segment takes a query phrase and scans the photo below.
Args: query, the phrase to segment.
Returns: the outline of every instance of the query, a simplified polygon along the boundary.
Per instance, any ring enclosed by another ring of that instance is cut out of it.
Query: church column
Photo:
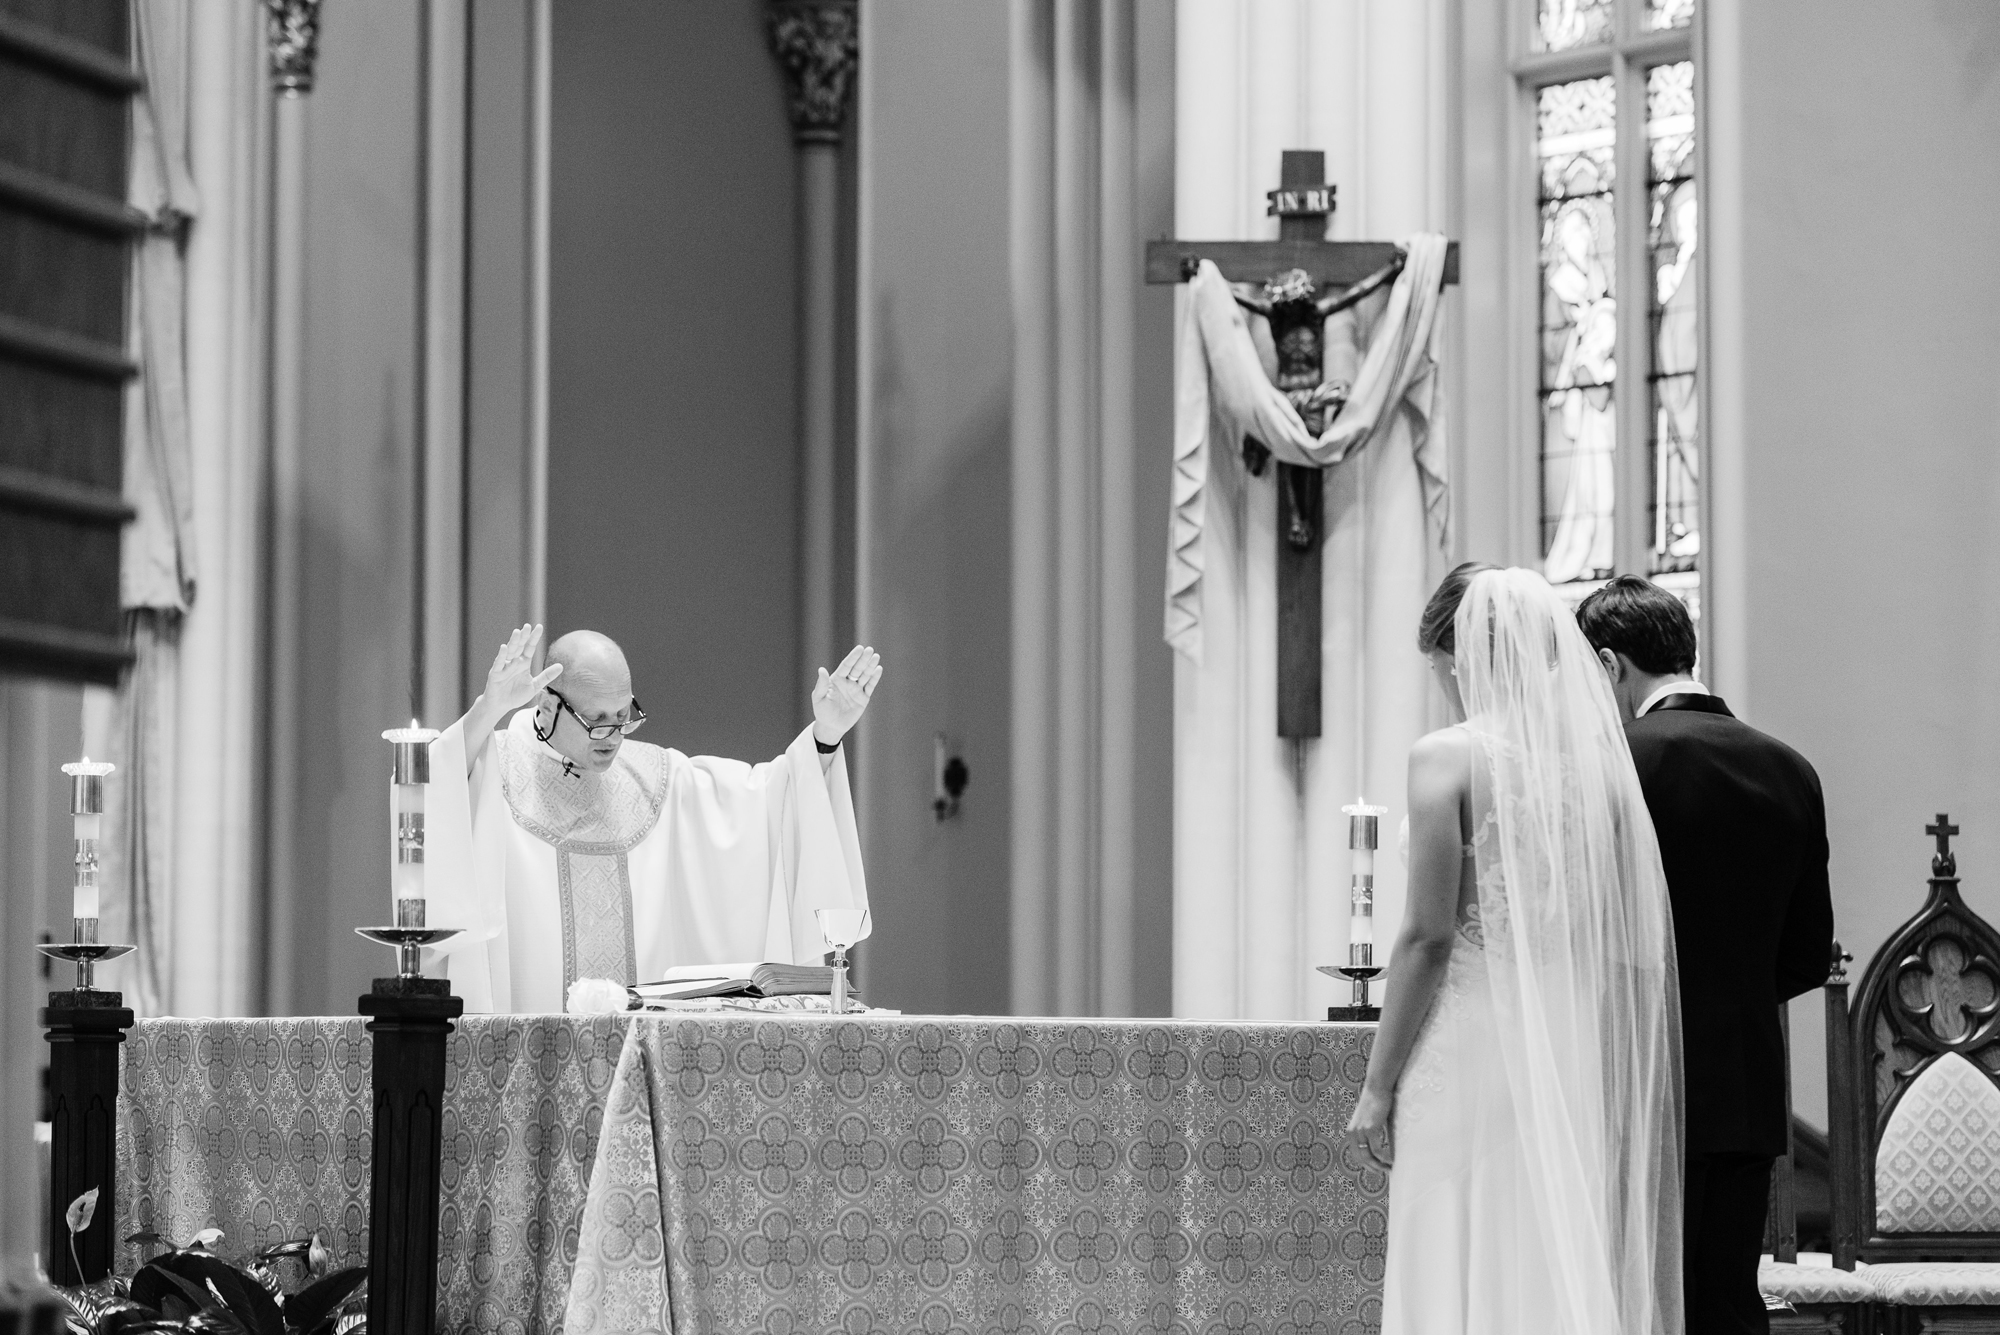
[[[468,48],[472,18],[468,0],[431,0],[424,6],[423,63],[418,72],[421,121],[418,246],[422,297],[418,319],[420,403],[417,449],[422,480],[419,542],[413,543],[420,565],[419,616],[413,639],[421,653],[413,688],[424,723],[442,728],[464,711],[483,680],[484,663],[470,663],[467,629],[465,516],[467,495],[467,366]]]
[[[798,445],[801,465],[801,680],[807,679],[814,665],[835,665],[843,647],[835,643],[836,577],[837,326],[841,137],[858,60],[858,18],[854,0],[774,0],[768,15],[771,47],[786,75],[789,111],[797,150],[797,228],[799,335]]]
[[[172,829],[172,866],[167,894],[152,906],[169,958],[158,960],[166,986],[160,1004],[177,1014],[241,1014],[255,1006],[253,971],[259,914],[257,848],[263,581],[263,513],[266,500],[266,404],[271,108],[264,77],[264,7],[251,0],[188,6],[191,93],[188,160],[201,209],[189,232],[186,254],[186,371],[197,588],[180,636],[174,752],[162,754],[172,792],[161,792]]]
[[[272,170],[272,306],[270,376],[271,444],[266,613],[269,719],[265,748],[265,772],[272,778],[297,774],[301,766],[299,672],[304,609],[301,570],[304,536],[301,489],[305,339],[305,245],[308,124],[318,41],[317,0],[307,1],[271,11],[270,78],[274,96]],[[267,782],[263,815],[268,827],[263,869],[268,887],[265,958],[260,1010],[290,1014],[295,1003],[294,896],[277,888],[297,862],[289,783]]]
[[[1134,496],[1133,285],[1136,280],[1135,9],[1132,0],[1018,0],[1013,9],[1011,223],[1015,349],[1013,397],[1013,746],[1012,991],[1017,1013],[1125,1014],[1134,1007],[1132,829]]]

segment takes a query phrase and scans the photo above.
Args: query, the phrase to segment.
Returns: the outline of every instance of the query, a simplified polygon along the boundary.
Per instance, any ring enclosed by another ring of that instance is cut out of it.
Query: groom
[[[1833,938],[1824,803],[1816,771],[1798,752],[1740,721],[1693,676],[1698,642],[1690,616],[1678,598],[1642,578],[1621,575],[1577,607],[1577,620],[1611,678],[1639,778],[1655,826],[1671,899],[1678,954],[1685,1068],[1686,1218],[1684,1255],[1687,1335],[1766,1334],[1770,1327],[1757,1282],[1772,1163],[1787,1150],[1786,1062],[1778,1006],[1825,983]]]

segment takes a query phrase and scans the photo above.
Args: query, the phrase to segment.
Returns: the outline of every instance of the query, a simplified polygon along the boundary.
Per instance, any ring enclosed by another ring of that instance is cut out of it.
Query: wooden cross
[[[1282,154],[1280,189],[1269,193],[1268,213],[1280,219],[1280,238],[1274,242],[1154,241],[1147,246],[1147,283],[1183,282],[1193,277],[1202,259],[1211,260],[1229,282],[1262,284],[1262,297],[1237,296],[1238,302],[1269,319],[1280,360],[1277,382],[1316,437],[1345,402],[1349,386],[1324,382],[1323,325],[1326,318],[1385,286],[1401,271],[1405,251],[1393,242],[1335,242],[1324,239],[1335,204],[1335,187],[1325,183],[1323,152],[1288,150]],[[1277,476],[1278,735],[1296,740],[1321,736],[1322,527],[1323,470],[1280,463]],[[1270,457],[1265,444],[1246,437],[1243,458],[1252,473],[1260,476]],[[1457,244],[1448,250],[1443,282],[1457,282]]]
[[[1949,822],[1948,814],[1940,812],[1935,823],[1926,827],[1926,832],[1936,839],[1936,850],[1933,860],[1933,874],[1938,877],[1955,877],[1955,857],[1950,848],[1950,839],[1961,832],[1959,827]]]

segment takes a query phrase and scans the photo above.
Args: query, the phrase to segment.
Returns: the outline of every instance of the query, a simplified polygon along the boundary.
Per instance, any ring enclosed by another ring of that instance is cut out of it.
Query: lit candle
[[[100,916],[99,864],[98,845],[102,835],[103,778],[116,770],[112,764],[91,761],[85,755],[80,761],[62,765],[62,771],[71,778],[71,807],[75,845],[73,917],[79,925],[79,940],[94,940],[96,921]]]
[[[399,926],[423,926],[425,902],[425,795],[429,777],[429,744],[440,733],[424,728],[413,718],[408,728],[384,731],[383,738],[392,743],[395,832],[392,878],[394,921]]]

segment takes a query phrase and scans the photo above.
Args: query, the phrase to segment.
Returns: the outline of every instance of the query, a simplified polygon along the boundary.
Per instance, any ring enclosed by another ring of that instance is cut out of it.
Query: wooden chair
[[[1804,1136],[1800,1125],[1791,1115],[1789,1014],[1781,1010],[1787,1065],[1786,1103],[1790,1126],[1788,1152],[1774,1164],[1764,1246],[1773,1259],[1760,1269],[1759,1284],[1768,1299],[1784,1304],[1770,1312],[1773,1335],[1868,1335],[1876,1329],[1874,1290],[1868,1278],[1853,1272],[1853,1267],[1838,1268],[1826,1254],[1800,1257],[1797,1200],[1798,1168]],[[1848,981],[1844,964],[1850,959],[1836,941],[1825,991],[1830,1064],[1836,1044],[1845,1052]]]
[[[1878,951],[1862,976],[1853,1006],[1828,1006],[1829,1106],[1833,1164],[1833,1260],[1868,1281],[1885,1335],[1915,1335],[1919,1332],[2000,1332],[2000,935],[1962,901],[1950,837],[1958,832],[1942,813],[1928,831],[1937,841],[1926,903]]]

